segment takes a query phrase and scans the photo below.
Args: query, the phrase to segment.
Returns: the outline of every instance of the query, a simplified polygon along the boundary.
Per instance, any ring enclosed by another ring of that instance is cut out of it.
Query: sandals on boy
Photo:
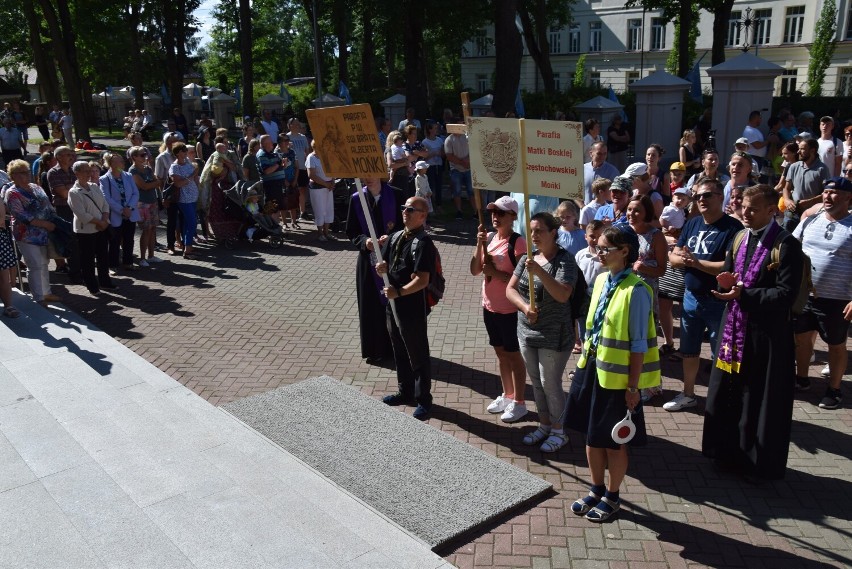
[[[594,522],[604,522],[617,513],[620,508],[620,501],[613,501],[604,496],[599,503],[586,514],[585,518]],[[600,507],[605,504],[604,508]]]
[[[567,444],[569,438],[563,433],[551,433],[541,446],[540,451],[548,453],[552,453],[557,451]]]
[[[545,431],[540,425],[537,429],[527,434],[523,438],[523,443],[526,445],[534,445],[539,443],[547,439],[550,434],[549,430]]]
[[[579,516],[582,516],[586,514],[601,501],[602,497],[601,495],[596,494],[590,490],[588,495],[573,502],[571,508],[572,513]]]

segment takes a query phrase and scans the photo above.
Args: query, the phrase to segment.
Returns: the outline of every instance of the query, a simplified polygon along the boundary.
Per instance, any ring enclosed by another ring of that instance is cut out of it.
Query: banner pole
[[[533,257],[530,220],[529,202],[530,204],[527,176],[527,161],[526,152],[522,151],[520,153],[523,178],[524,208],[524,219],[526,235],[527,253],[527,258],[532,261]],[[528,272],[529,288],[529,303],[531,310],[535,310],[535,290],[534,275]],[[525,119],[519,119],[520,143],[521,149],[525,149]]]
[[[377,259],[380,264],[383,260],[371,215],[363,189],[361,179],[356,176],[355,181],[357,191],[364,214],[368,229],[369,234],[374,246],[373,250],[376,254]],[[399,329],[399,320],[395,304],[394,299],[388,299],[391,307],[394,319]],[[386,273],[382,275],[382,277],[385,287],[390,287],[389,279]]]
[[[473,199],[474,201],[473,206],[476,211],[479,225],[484,225],[484,223],[480,190],[474,186],[473,191]],[[462,92],[461,95],[463,119],[469,131],[468,119],[470,118],[470,96],[468,92]]]

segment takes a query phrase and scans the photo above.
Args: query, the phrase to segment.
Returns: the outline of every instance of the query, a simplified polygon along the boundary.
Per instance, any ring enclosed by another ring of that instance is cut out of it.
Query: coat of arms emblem
[[[483,163],[490,177],[499,184],[503,185],[513,177],[517,165],[519,148],[519,137],[517,133],[511,132],[503,132],[498,128],[488,131],[484,131],[480,143],[480,149]]]

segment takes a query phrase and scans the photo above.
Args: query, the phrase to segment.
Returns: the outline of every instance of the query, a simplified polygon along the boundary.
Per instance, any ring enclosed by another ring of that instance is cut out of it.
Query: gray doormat
[[[551,490],[551,484],[388,406],[328,376],[310,379],[226,404],[223,408],[317,470],[325,476],[435,549],[443,544]]]

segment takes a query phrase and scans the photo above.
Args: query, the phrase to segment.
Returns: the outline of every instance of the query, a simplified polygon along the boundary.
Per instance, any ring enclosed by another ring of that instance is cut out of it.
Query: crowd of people
[[[819,167],[819,140],[798,129],[770,171],[749,151],[762,146],[740,140],[729,152],[703,146],[695,129],[684,132],[676,161],[663,167],[664,148],[652,143],[644,153],[644,160],[619,168],[608,162],[608,147],[593,130],[585,166],[585,199],[576,201],[521,194],[494,197],[485,207],[489,222],[479,227],[469,273],[482,278],[481,301],[486,336],[495,353],[502,392],[486,409],[511,424],[528,415],[525,391],[529,375],[539,424],[521,440],[551,454],[567,444],[566,428],[585,434],[591,483],[589,494],[573,503],[572,512],[593,521],[605,521],[620,509],[619,489],[628,467],[627,447],[647,441],[643,406],[661,393],[661,360],[682,363],[683,388],[661,408],[674,414],[698,406],[695,388],[703,343],[708,340],[712,354],[702,450],[720,468],[736,470],[752,483],[784,477],[790,439],[794,392],[812,387],[807,375],[817,333],[829,346],[827,385],[818,408],[832,410],[842,405],[841,380],[847,364],[845,348],[852,314],[852,215],[852,126],[846,125],[835,172]],[[379,243],[372,242],[358,196],[351,197],[349,236],[359,249],[358,286],[363,355],[370,364],[393,354],[398,370],[399,391],[384,398],[389,405],[412,404],[416,418],[428,418],[431,404],[425,325],[427,289],[435,260],[425,221],[430,207],[424,196],[405,197],[413,162],[431,157],[403,126],[386,134],[390,186],[374,179],[364,191]],[[406,318],[416,318],[416,325],[393,315],[392,300],[407,302]],[[562,381],[572,353],[578,356],[567,392]],[[680,338],[674,336],[674,303],[680,303]],[[430,248],[401,249],[408,240],[430,242]],[[369,334],[384,319],[389,334]],[[382,250],[384,262],[376,263],[375,249]],[[455,147],[445,141],[443,159]],[[533,256],[527,257],[527,238],[532,242]],[[403,204],[403,220],[398,220],[397,204]],[[400,258],[408,264],[390,272]],[[452,154],[455,159],[468,157],[464,151]],[[523,230],[529,214],[529,235]]]
[[[608,161],[609,144],[600,139],[599,125],[590,123],[583,197],[576,200],[489,192],[483,209],[472,187],[467,136],[446,131],[446,123],[418,121],[411,109],[396,131],[385,118],[376,122],[385,143],[389,182],[365,178],[363,196],[351,195],[345,233],[358,251],[356,274],[362,355],[370,364],[394,358],[399,388],[383,400],[390,405],[412,404],[417,419],[429,418],[432,406],[427,316],[443,292],[440,256],[429,230],[428,217],[441,209],[446,172],[457,219],[463,219],[462,198],[466,193],[476,217],[482,208],[488,219],[479,226],[470,262],[470,275],[483,278],[480,294],[485,331],[496,356],[502,392],[486,409],[511,424],[527,416],[526,377],[530,377],[539,425],[522,436],[522,442],[553,454],[568,442],[567,428],[585,434],[591,482],[590,493],[574,502],[573,513],[604,522],[620,508],[619,488],[628,468],[628,446],[646,442],[643,406],[661,394],[661,359],[682,363],[683,388],[661,408],[674,413],[697,406],[695,387],[705,338],[713,352],[702,450],[706,456],[755,480],[782,478],[786,466],[794,391],[812,388],[807,373],[817,333],[829,345],[828,383],[819,408],[839,409],[852,304],[852,125],[844,126],[844,142],[825,145],[836,121],[823,116],[818,137],[789,122],[787,114],[772,120],[767,140],[758,140],[760,113],[751,113],[743,136],[729,152],[706,145],[700,128],[685,130],[675,161],[664,166],[665,148],[651,143],[640,161],[618,167]],[[11,299],[17,248],[23,257],[33,298],[46,305],[60,299],[50,291],[48,264],[84,284],[93,295],[115,288],[112,275],[161,262],[157,249],[197,259],[196,243],[211,239],[222,191],[241,181],[254,184],[243,205],[254,216],[267,215],[284,226],[299,227],[311,205],[319,243],[332,239],[334,180],[325,175],[322,162],[330,151],[308,139],[298,118],[280,125],[268,111],[257,121],[246,121],[236,145],[229,142],[227,131],[202,123],[192,145],[176,108],[156,155],[142,145],[142,129],[131,128],[128,153],[106,152],[99,161],[79,159],[71,146],[44,147],[33,165],[15,156],[7,164],[2,204],[11,218],[11,239],[0,239],[0,293],[6,317],[18,316]],[[629,138],[619,117],[610,127],[620,148]],[[567,393],[562,380],[572,354],[578,357]],[[674,303],[680,303],[680,343],[674,336]],[[155,242],[162,213],[166,219],[166,244]],[[629,436],[612,427],[626,422]]]

